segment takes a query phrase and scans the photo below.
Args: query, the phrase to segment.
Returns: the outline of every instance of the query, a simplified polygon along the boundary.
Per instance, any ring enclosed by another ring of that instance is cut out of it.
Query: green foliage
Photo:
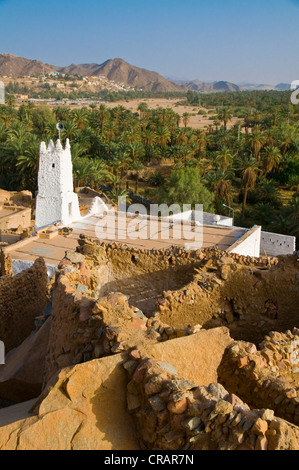
[[[149,179],[150,184],[153,186],[159,187],[164,185],[165,183],[165,178],[161,172],[158,171],[154,173]]]
[[[160,203],[166,202],[168,205],[177,204],[182,207],[185,204],[189,204],[193,207],[197,204],[203,204],[205,212],[214,212],[214,195],[201,183],[199,170],[194,168],[185,168],[178,170],[174,170],[171,174],[169,181],[167,185],[166,194],[161,195],[166,197],[166,201],[162,196]]]
[[[40,142],[58,139],[56,127],[58,121],[65,125],[61,134],[62,144],[68,137],[71,143],[76,186],[88,184],[95,188],[103,184],[110,185],[115,196],[123,191],[129,180],[133,181],[135,192],[143,191],[154,203],[203,204],[206,211],[228,215],[223,203],[235,209],[236,223],[241,226],[263,225],[263,229],[298,236],[299,143],[298,106],[291,105],[289,92],[254,92],[199,94],[191,91],[186,93],[112,92],[105,90],[94,95],[98,99],[115,102],[115,106],[110,109],[104,104],[73,110],[61,105],[52,110],[47,107],[38,107],[30,103],[21,105],[17,110],[15,101],[11,98],[6,106],[0,106],[0,187],[8,190],[37,189],[37,174]],[[200,103],[203,108],[200,112],[211,115],[210,125],[205,129],[194,129],[189,127],[191,114],[187,112],[181,117],[175,109],[158,107],[151,110],[146,102],[142,102],[135,113],[117,104],[118,100],[149,97],[186,98],[192,107]],[[36,97],[70,97],[63,91],[41,88]],[[6,89],[12,95],[29,91],[11,82]],[[172,170],[170,176],[166,177],[159,167],[161,163]],[[73,87],[73,98],[84,98],[79,89]],[[156,170],[152,177],[147,176],[147,168]],[[236,117],[240,120],[235,125],[231,126],[231,120]],[[73,84],[73,77],[66,77]]]
[[[200,105],[200,97],[199,93],[191,90],[190,89],[187,93],[187,101],[189,105],[197,106]]]

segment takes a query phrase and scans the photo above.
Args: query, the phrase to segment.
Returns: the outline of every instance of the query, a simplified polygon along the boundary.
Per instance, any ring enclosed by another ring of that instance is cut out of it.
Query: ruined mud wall
[[[6,276],[0,278],[0,339],[5,343],[6,353],[21,344],[34,329],[34,321],[35,317],[40,316],[47,303],[47,285],[48,283],[46,267],[43,259],[39,257],[31,268],[21,273],[14,277]]]
[[[177,327],[187,323],[191,325],[200,323],[204,328],[219,326],[228,326],[234,338],[259,343],[269,331],[285,331],[299,325],[298,309],[299,299],[299,264],[296,256],[291,256],[278,258],[263,258],[256,260],[251,258],[234,255],[227,256],[215,253],[205,254],[202,262],[193,281],[186,287],[175,292],[165,292],[160,315],[162,321]]]
[[[254,344],[243,342],[235,342],[227,348],[220,366],[218,370],[219,380],[230,393],[235,393],[252,408],[266,407],[274,410],[276,415],[294,424],[299,425],[299,370],[298,366],[299,348],[299,329],[295,329],[284,334],[272,332],[261,345],[259,352]]]
[[[13,205],[17,205],[22,206],[31,207],[32,199],[32,194],[30,191],[12,192],[7,191],[0,189],[0,204]]]
[[[1,248],[0,255],[0,265],[1,263],[0,272],[0,276],[13,276],[12,260],[10,256],[11,255],[6,254],[4,250],[2,249]]]
[[[51,329],[44,381],[45,384],[57,370],[70,365],[81,363],[108,355],[118,353],[138,344],[157,342],[195,334],[202,328],[198,325],[177,329],[164,324],[157,317],[147,318],[138,306],[138,297],[129,296],[121,280],[119,284],[114,280],[112,284],[106,281],[119,276],[125,276],[124,270],[129,271],[133,274],[137,257],[136,253],[118,251],[108,247],[85,243],[83,252],[68,251],[58,268],[53,289]],[[152,255],[147,257],[142,267],[155,270],[167,269],[167,263]],[[127,288],[134,292],[135,288],[133,283],[128,283]]]
[[[2,216],[0,223],[0,230],[8,230],[17,229],[20,227],[24,229],[30,227],[31,223],[31,208],[25,209],[21,207],[14,207],[14,212],[8,212],[7,216]],[[7,209],[11,209],[8,206]],[[3,208],[6,209],[5,205]],[[0,209],[2,209],[1,205]]]
[[[228,327],[234,339],[243,339],[260,342],[268,331],[281,328],[285,330],[296,325],[296,298],[289,295],[290,289],[296,292],[296,277],[293,270],[298,268],[291,257],[287,262],[295,265],[290,270],[290,264],[284,267],[283,262],[273,258],[257,259],[226,253],[219,250],[187,251],[177,248],[158,251],[139,250],[116,244],[96,243],[81,235],[78,250],[67,252],[58,269],[53,290],[53,303],[51,335],[45,378],[46,382],[60,368],[98,358],[127,349],[131,343],[146,337],[159,342],[195,333],[201,328]],[[277,291],[272,285],[274,281],[278,283]],[[273,302],[277,302],[273,315]],[[252,302],[257,291],[257,301]]]
[[[127,407],[135,422],[142,448],[146,449],[165,450],[274,450],[284,449],[293,450],[299,449],[299,428],[292,425],[274,416],[274,412],[269,409],[260,409],[252,410],[235,395],[231,394],[219,383],[214,383],[206,387],[197,385],[176,375],[171,364],[162,363],[149,357],[144,357],[135,349],[131,353],[130,360],[123,364],[129,374],[130,380],[127,387]]]
[[[228,325],[234,338],[259,343],[269,331],[284,331],[295,326],[299,327],[299,319],[297,313],[297,306],[299,302],[299,266],[296,255],[278,258],[268,257],[255,258],[224,252],[218,249],[187,251],[177,248],[153,252],[148,250],[138,250],[115,244],[106,245],[102,244],[96,246],[81,238],[81,252],[95,257],[101,265],[98,270],[100,278],[98,295],[106,295],[110,292],[121,292],[129,297],[130,304],[138,307],[147,317],[158,313],[162,322],[176,328],[184,328],[189,325],[194,326],[199,324],[206,328]]]

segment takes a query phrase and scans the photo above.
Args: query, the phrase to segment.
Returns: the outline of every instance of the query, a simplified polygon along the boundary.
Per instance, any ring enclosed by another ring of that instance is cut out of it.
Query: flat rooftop
[[[117,212],[115,218],[112,213],[104,217],[98,216],[90,216],[70,225],[73,230],[68,236],[60,235],[47,239],[34,237],[27,240],[25,244],[11,246],[9,250],[12,259],[19,259],[27,261],[33,261],[38,257],[42,256],[47,264],[56,265],[63,259],[67,250],[75,250],[78,245],[79,234],[83,234],[92,239],[97,239],[101,241],[122,243],[134,248],[154,250],[166,249],[172,246],[184,247],[188,249],[202,249],[216,247],[224,251],[234,244],[247,230],[231,227],[202,226],[202,235],[198,235],[194,238],[197,227],[190,224],[172,224],[161,219],[146,218],[142,220],[131,217],[124,218]]]

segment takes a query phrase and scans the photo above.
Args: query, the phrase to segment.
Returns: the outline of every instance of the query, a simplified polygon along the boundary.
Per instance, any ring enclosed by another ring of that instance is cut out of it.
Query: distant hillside
[[[91,64],[72,65],[68,67],[57,69],[60,73],[76,74],[86,76],[104,76],[110,80],[128,86],[146,91],[182,91],[182,87],[168,80],[159,74],[145,69],[134,66],[119,58],[108,60],[101,65]]]
[[[286,91],[291,89],[291,85],[286,83],[282,83],[278,84],[275,88],[277,89],[275,90],[282,91]]]
[[[45,73],[49,73],[53,72],[54,68],[50,65],[46,65],[42,62],[37,60],[32,60],[14,56],[10,54],[0,54],[0,76],[11,76],[15,77],[39,75]]]
[[[239,91],[240,89],[238,86],[232,83],[226,81],[222,81],[210,83],[205,82],[197,80],[192,80],[194,81],[186,82],[177,82],[179,83],[183,86],[191,90],[200,92],[205,93],[217,92],[234,91]]]
[[[278,91],[283,91],[290,90],[290,84],[285,83],[281,83],[275,86],[275,85],[262,84],[258,84],[242,83],[243,84],[239,84],[240,89],[246,91],[256,90],[267,91],[275,90]]]
[[[108,80],[128,86],[146,91],[159,91],[163,92],[172,91],[182,91],[183,89],[180,85],[173,83],[157,73],[145,69],[139,68],[128,63],[121,59],[117,59],[109,60],[100,65],[98,64],[88,64],[72,65],[65,67],[60,67],[42,63],[41,61],[25,59],[8,54],[0,54],[0,76],[8,76],[17,77],[39,75],[50,73],[56,71],[65,74],[85,76],[105,76]]]
[[[58,72],[62,74],[77,75],[85,77],[104,77],[111,82],[140,90],[149,91],[174,92],[183,91],[188,89],[204,93],[249,90],[277,90],[281,91],[291,89],[289,84],[281,83],[276,86],[271,85],[243,83],[238,85],[225,81],[220,81],[209,83],[198,80],[188,81],[179,81],[169,80],[156,72],[134,66],[120,58],[110,59],[100,65],[95,63],[64,66],[63,67],[46,64],[38,60],[32,60],[7,54],[0,54],[0,76],[15,77],[37,76],[54,72]]]

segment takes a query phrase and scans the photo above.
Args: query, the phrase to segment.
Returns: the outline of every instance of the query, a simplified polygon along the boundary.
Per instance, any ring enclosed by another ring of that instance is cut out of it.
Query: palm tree
[[[90,173],[91,178],[98,190],[99,190],[99,185],[105,183],[110,180],[112,176],[110,172],[107,170],[105,162],[102,161],[94,158],[93,162],[93,166]]]
[[[216,153],[216,158],[215,160],[217,164],[219,164],[223,172],[224,171],[232,164],[234,158],[229,149],[225,146],[221,148],[221,150]]]
[[[99,108],[98,115],[98,116],[100,123],[100,131],[102,135],[104,131],[104,128],[105,124],[108,119],[109,115],[108,111],[105,105],[103,104],[101,104]]]
[[[112,190],[115,191],[117,187],[118,189],[120,188],[121,180],[119,176],[117,175],[111,174],[110,179],[109,177],[109,182],[110,182],[112,186]]]
[[[184,125],[185,129],[186,128],[191,117],[190,113],[186,112],[184,113],[183,113],[182,117]]]
[[[55,139],[53,138],[57,137],[58,132],[56,127],[56,123],[55,122],[51,122],[50,124],[49,122],[45,128],[45,132],[50,139]]]
[[[252,154],[253,154],[257,161],[260,161],[260,156],[261,150],[263,146],[265,140],[264,136],[261,132],[257,131],[255,131],[250,135],[249,140],[251,147]]]
[[[24,176],[24,184],[34,192],[37,187],[37,176],[38,174],[39,160],[40,142],[37,136],[33,135],[29,135],[26,144],[25,149],[23,154],[19,155],[16,160],[16,168],[19,173]]]
[[[0,121],[0,142],[4,142],[6,138],[7,134],[6,128],[3,122]]]
[[[172,135],[172,142],[176,145],[182,145],[187,143],[188,142],[188,138],[186,134],[186,130],[182,128],[177,128]]]
[[[109,196],[112,202],[113,202],[116,204],[118,204],[119,200],[119,198],[123,199],[124,197],[126,200],[127,204],[131,204],[132,202],[131,198],[129,197],[129,193],[127,190],[121,189],[123,190],[116,188],[118,189],[113,190],[109,192]]]
[[[15,104],[16,106],[16,101],[14,97],[12,96],[8,96],[6,99],[7,106],[12,107],[10,108],[14,108]]]
[[[170,132],[168,128],[165,126],[159,126],[156,131],[157,141],[158,145],[162,146],[161,147],[165,146],[170,142],[171,138]]]
[[[198,148],[198,157],[200,158],[205,151],[206,151],[207,145],[206,134],[204,131],[200,130],[195,130],[197,131],[193,132],[193,139],[196,144],[197,144]]]
[[[153,146],[156,140],[156,135],[154,131],[152,129],[148,128],[144,130],[144,131],[142,134],[142,141],[144,145],[149,146]]]
[[[265,176],[269,173],[278,166],[282,158],[281,152],[280,151],[277,147],[271,146],[266,146],[264,149],[262,157],[262,166],[263,172]]]
[[[140,172],[143,168],[144,170],[144,165],[142,163],[138,162],[133,162],[131,168],[132,166],[132,170],[135,172],[136,178],[135,189],[135,193],[138,194],[138,190],[139,178]]]
[[[249,156],[244,158],[239,161],[239,168],[241,171],[244,190],[244,194],[242,206],[242,216],[244,217],[246,209],[247,199],[249,189],[254,189],[256,183],[258,168],[259,170],[258,163],[253,156]]]
[[[72,119],[74,123],[79,130],[82,130],[87,126],[88,122],[88,117],[87,110],[84,108],[80,108],[82,109],[77,109],[73,111],[73,115]]]
[[[70,118],[70,110],[71,109],[60,106],[56,107],[53,110],[56,116],[56,120],[60,122],[65,122],[69,120]]]
[[[228,170],[224,171],[220,169],[218,169],[209,172],[206,177],[205,180],[209,187],[214,191],[215,197],[215,204],[217,213],[221,214],[222,212],[220,204],[220,199],[224,199],[229,207],[231,205],[232,189],[231,178],[232,180],[232,170]]]
[[[139,142],[140,138],[140,134],[138,129],[138,132],[134,127],[130,127],[124,131],[121,137],[122,142],[128,143],[129,144]]]
[[[140,115],[140,121],[146,116],[148,115],[149,107],[148,109],[148,104],[144,102],[143,102],[138,105],[137,110],[139,111]]]
[[[133,163],[138,159],[144,156],[145,152],[144,147],[141,143],[137,142],[135,142],[130,144],[129,144],[127,148],[128,152],[128,156],[132,159]]]
[[[78,130],[74,122],[70,121],[69,121],[64,124],[64,129],[61,134],[64,140],[68,138],[71,142],[72,141],[76,140],[78,134]],[[46,129],[50,128],[49,127],[48,125]],[[56,132],[57,134],[57,129]]]
[[[227,125],[230,120],[231,122],[232,116],[233,118],[231,110],[228,108],[223,107],[219,112],[218,110],[217,119],[222,122],[223,122],[225,131],[227,129]]]
[[[285,156],[287,152],[294,154],[298,153],[299,147],[298,130],[299,129],[295,127],[290,125],[283,125],[285,126],[281,126],[281,131],[279,137],[278,136],[279,144],[282,156],[283,157]]]

